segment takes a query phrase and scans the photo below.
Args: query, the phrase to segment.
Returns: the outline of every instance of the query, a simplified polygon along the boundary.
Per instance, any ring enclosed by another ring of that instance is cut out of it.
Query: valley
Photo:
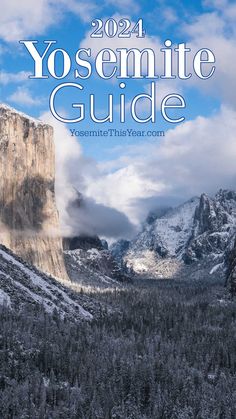
[[[52,128],[5,105],[0,105],[0,144],[2,165],[0,215],[0,413],[1,419],[65,419],[231,419],[236,417],[236,271],[236,191],[220,189],[213,197],[203,193],[173,208],[158,207],[149,213],[135,236],[128,240],[124,238],[109,245],[105,237],[76,231],[75,235],[63,235],[60,229],[55,190],[55,158]],[[90,209],[86,197],[76,189],[66,211],[71,224],[76,226]]]
[[[104,307],[113,308],[106,313],[95,315],[92,321],[79,323],[62,319],[55,310],[52,316],[44,311],[26,305],[19,311],[13,311],[5,306],[1,306],[0,343],[1,363],[0,398],[1,418],[17,418],[20,410],[23,417],[47,418],[128,419],[195,418],[204,419],[233,418],[236,414],[236,394],[235,379],[236,375],[235,330],[236,302],[230,299],[221,281],[215,280],[213,275],[210,281],[140,280],[120,290],[93,293],[93,297]]]

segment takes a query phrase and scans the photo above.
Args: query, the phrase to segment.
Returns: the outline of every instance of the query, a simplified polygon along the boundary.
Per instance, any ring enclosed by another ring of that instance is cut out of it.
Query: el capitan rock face
[[[54,189],[55,165],[54,161],[55,157],[52,127],[18,112],[8,106],[0,105],[0,242],[9,248],[18,255],[41,270],[59,278],[68,279],[64,263],[62,248],[62,241],[60,237],[58,212],[56,207]]]

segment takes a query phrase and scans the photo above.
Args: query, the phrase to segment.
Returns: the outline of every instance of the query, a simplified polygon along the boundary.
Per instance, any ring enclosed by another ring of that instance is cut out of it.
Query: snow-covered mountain
[[[180,255],[183,251],[192,233],[195,211],[199,201],[198,197],[193,199],[174,209],[167,211],[164,215],[150,223],[146,223],[142,232],[137,237],[132,244],[130,250],[134,252],[142,250],[149,250],[154,251],[161,257],[174,257]]]
[[[103,288],[120,287],[125,280],[124,275],[121,270],[115,262],[110,252],[106,250],[100,251],[94,247],[86,251],[81,249],[77,249],[72,251],[65,251],[65,260],[68,273],[72,281],[82,286],[85,286]]]
[[[95,303],[86,296],[81,296],[62,284],[62,282],[57,281],[34,268],[23,261],[3,246],[0,246],[0,304],[5,304],[12,309],[18,311],[25,307],[35,307],[39,309],[43,307],[45,311],[52,314],[56,310],[63,317],[67,317],[76,320],[91,320],[97,308]]]
[[[113,245],[111,250],[113,254],[118,260],[122,259],[125,264],[137,274],[153,277],[172,277],[176,272],[180,270],[183,264],[189,264],[207,259],[212,261],[212,267],[219,267],[223,260],[225,252],[230,241],[235,234],[236,228],[236,195],[235,191],[221,190],[212,198],[203,193],[200,198],[196,197],[173,209],[167,209],[164,213],[149,217],[144,224],[142,230],[133,241],[128,244],[120,241]]]
[[[72,281],[82,286],[104,288],[116,288],[122,286],[122,283],[127,282],[129,279],[127,275],[113,256],[111,252],[107,249],[108,245],[105,241],[101,241],[97,236],[92,237],[84,236],[79,236],[64,240],[64,255],[67,271],[69,276]]]

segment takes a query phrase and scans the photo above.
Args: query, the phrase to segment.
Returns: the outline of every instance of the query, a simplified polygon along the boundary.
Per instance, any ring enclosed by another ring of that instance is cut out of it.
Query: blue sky
[[[235,69],[236,39],[236,3],[227,0],[179,1],[106,0],[102,3],[95,0],[85,2],[74,0],[39,0],[34,4],[29,0],[2,0],[2,15],[0,19],[0,85],[1,101],[35,117],[49,113],[49,97],[52,90],[62,81],[51,78],[47,80],[30,80],[27,75],[33,73],[33,60],[19,40],[38,40],[41,48],[43,40],[56,40],[58,48],[64,48],[72,57],[80,46],[95,49],[124,47],[117,38],[90,41],[91,19],[98,18],[105,20],[110,17],[117,19],[125,17],[135,22],[142,17],[146,31],[146,38],[140,41],[140,47],[162,48],[166,39],[171,39],[174,45],[184,41],[195,52],[201,48],[209,48],[214,52],[216,59],[216,71],[211,80],[203,81],[193,77],[189,80],[157,81],[158,105],[163,96],[169,93],[181,94],[186,100],[185,122],[181,124],[170,124],[164,121],[159,114],[154,128],[152,123],[145,124],[144,130],[151,129],[165,130],[166,134],[165,138],[90,138],[68,139],[70,135],[68,128],[75,128],[79,130],[104,129],[111,128],[110,124],[92,124],[89,118],[75,126],[65,126],[50,119],[51,124],[56,124],[56,131],[59,139],[56,143],[58,148],[62,147],[63,134],[67,139],[70,148],[79,149],[78,166],[78,179],[83,178],[83,192],[98,202],[111,207],[116,207],[128,216],[132,222],[140,222],[148,210],[154,205],[165,202],[177,202],[203,192],[213,193],[220,187],[234,187],[235,177],[234,165],[236,154],[234,139],[235,135],[235,105],[236,73]],[[98,114],[103,115],[106,111],[107,95],[113,92],[117,106],[119,91],[119,80],[101,80],[95,74],[88,80],[80,81],[86,89],[79,99],[86,102],[88,93],[95,93]],[[127,80],[127,103],[138,93],[147,92],[149,80]],[[60,99],[60,107],[71,115],[71,103],[78,99],[76,93],[71,90]],[[137,129],[141,126],[128,117],[125,127]],[[127,48],[137,47],[137,42],[134,38],[127,44]],[[112,128],[125,128],[120,124],[114,121]],[[64,81],[75,81],[70,74]],[[60,165],[69,166],[68,162],[60,161]],[[75,173],[64,176],[76,178]],[[79,171],[83,165],[84,173]]]
[[[201,13],[212,11],[213,8],[198,2],[176,1],[168,2],[168,8],[165,2],[146,1],[132,2],[136,7],[126,7],[126,2],[108,2],[106,6],[95,12],[94,17],[105,19],[116,14],[126,17],[129,10],[128,18],[135,22],[142,16],[147,37],[157,38],[163,44],[166,39],[171,39],[173,43],[186,42],[191,47],[188,37],[184,33],[182,29],[184,24],[193,20]],[[49,109],[49,97],[52,90],[63,81],[51,79],[47,80],[29,80],[27,76],[18,82],[1,85],[1,96],[3,101],[25,112],[37,117]],[[39,41],[38,48],[42,51],[44,47],[43,40],[57,40],[57,48],[63,48],[73,57],[80,45],[86,46],[87,33],[91,30],[91,25],[88,17],[85,22],[79,15],[63,8],[58,22],[47,26],[44,30],[24,36],[24,31],[19,39],[35,39]],[[186,82],[182,82],[174,91],[170,84],[170,93],[182,93],[186,101],[186,109],[184,113],[186,120],[194,119],[198,114],[207,116],[219,109],[220,102],[214,95],[210,96],[204,92],[204,89],[197,89]],[[24,46],[18,44],[18,38],[8,43],[2,42],[3,50],[5,50],[1,57],[1,68],[2,72],[18,74],[23,71],[33,73],[33,61]],[[88,93],[95,93],[98,114],[105,115],[107,103],[106,95],[113,92],[115,104],[118,105],[120,89],[118,80],[109,81],[101,80],[94,74],[90,79],[83,82],[85,90],[79,101],[87,101]],[[100,138],[96,141],[92,139],[80,139],[86,154],[90,155],[100,161],[109,158],[111,149],[120,144],[121,139],[113,137],[113,138]],[[128,80],[126,89],[127,103],[137,94],[144,93],[147,85],[147,80]],[[58,101],[60,107],[66,110],[69,115],[73,114],[70,104],[78,99],[78,95],[72,88],[62,95]],[[146,124],[148,129],[166,130],[173,127],[162,119],[159,113],[157,124]],[[87,119],[72,127],[80,130],[97,129],[98,125]],[[127,127],[137,129],[141,127],[131,119],[127,118]],[[138,139],[126,138],[123,142],[130,144]],[[122,124],[114,122],[111,127],[118,128],[123,128]],[[110,124],[103,124],[98,127],[104,129],[111,128]],[[70,81],[75,81],[70,74],[63,82]],[[157,93],[159,87],[159,83],[164,84],[163,80],[157,83]],[[166,91],[168,90],[168,81],[165,81]],[[112,39],[108,47],[112,47]],[[58,68],[60,68],[60,60],[58,60]],[[120,45],[116,42],[116,47]],[[90,47],[89,42],[86,47]]]

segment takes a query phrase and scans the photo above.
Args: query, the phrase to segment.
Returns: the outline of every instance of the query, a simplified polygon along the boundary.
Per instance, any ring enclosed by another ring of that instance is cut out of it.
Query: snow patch
[[[0,103],[0,109],[3,109],[8,111],[13,114],[16,114],[25,119],[29,120],[29,121],[37,126],[40,125],[45,125],[41,120],[34,118],[22,112],[18,111],[12,107],[3,103]]]
[[[220,263],[216,265],[211,269],[210,274],[211,275],[220,269],[223,265],[223,263]]]
[[[66,304],[70,310],[73,308],[77,311],[79,311],[79,314],[85,319],[90,320],[94,317],[90,313],[82,308],[77,302],[72,299],[60,288],[53,284],[49,284],[41,277],[33,271],[28,268],[22,263],[15,259],[14,257],[0,249],[0,254],[2,258],[14,265],[18,267],[20,271],[24,273],[32,282],[36,286],[45,292],[46,295],[50,297],[47,303],[47,298],[43,297],[43,298],[34,293],[23,285],[18,282],[17,286],[23,289],[36,301],[40,303],[46,303],[47,309],[51,311],[51,307],[53,308],[58,308],[53,302],[56,294],[60,296],[60,301],[66,303]],[[13,280],[9,275],[8,278]]]
[[[5,305],[9,307],[11,306],[11,300],[9,295],[4,291],[0,289],[0,305]]]

